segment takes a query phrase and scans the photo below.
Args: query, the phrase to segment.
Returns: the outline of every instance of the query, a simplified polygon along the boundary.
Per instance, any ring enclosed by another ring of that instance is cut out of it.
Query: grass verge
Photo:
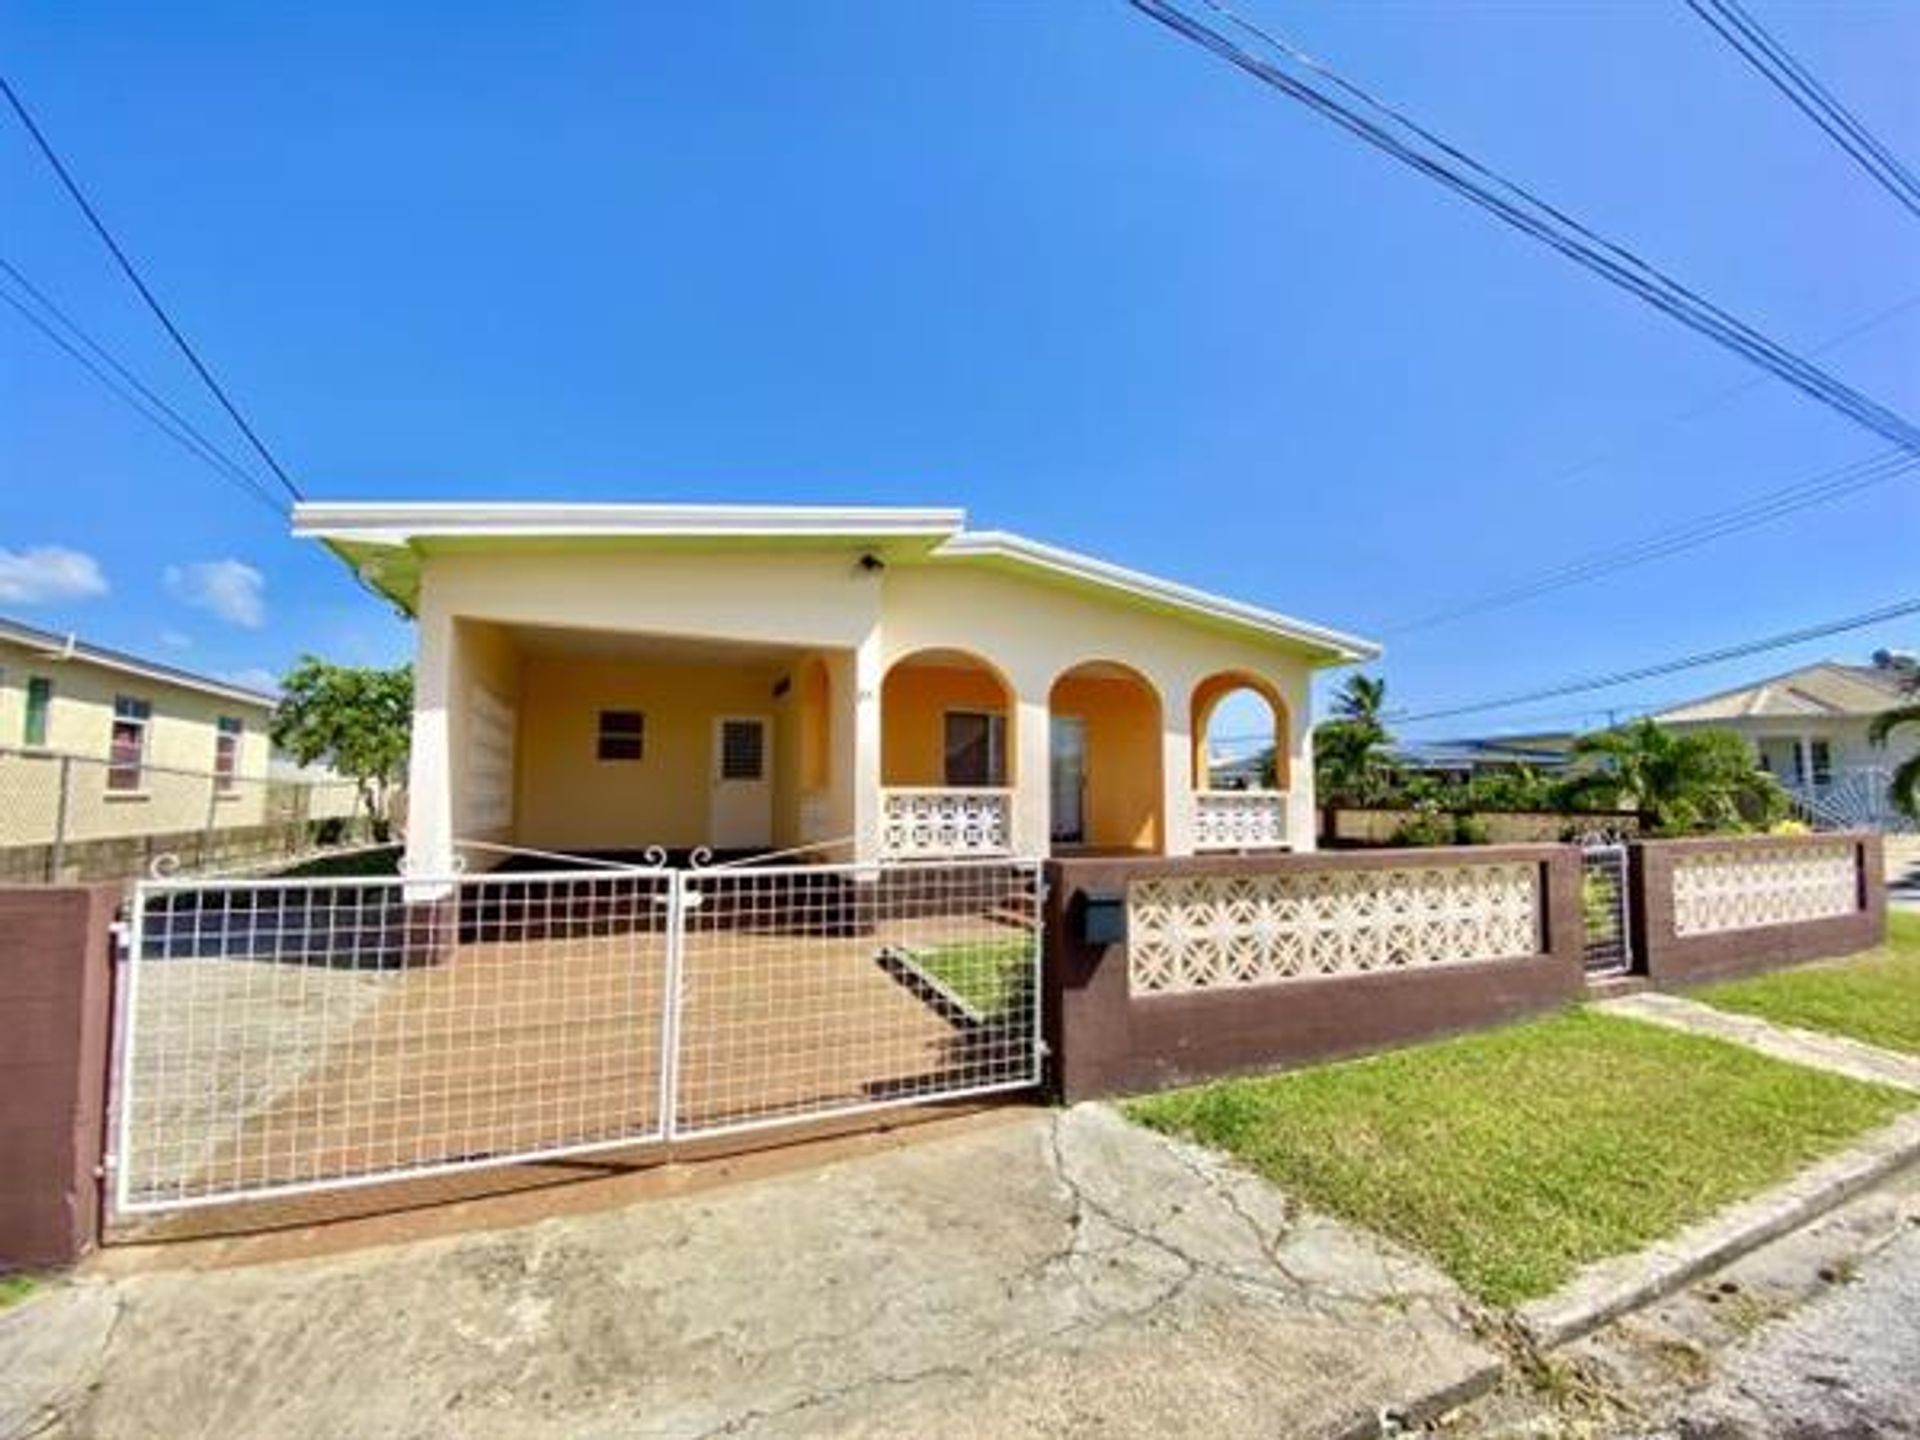
[[[1361,1224],[1422,1250],[1482,1301],[1505,1306],[1552,1292],[1590,1261],[1642,1247],[1792,1174],[1913,1103],[1898,1092],[1775,1061],[1735,1046],[1587,1011],[1358,1061],[1289,1074],[1232,1080],[1131,1102],[1126,1109],[1138,1122],[1227,1151],[1310,1206]]]
[[[1890,913],[1886,946],[1843,961],[1822,963],[1708,987],[1692,993],[1690,997],[1719,1008],[1748,1014],[1777,1023],[1841,1035],[1889,1049],[1920,1055],[1920,914]]]
[[[931,975],[981,1017],[991,1021],[1025,1000],[1033,981],[1033,942],[1028,938],[1006,940],[952,942],[909,951],[913,963]]]

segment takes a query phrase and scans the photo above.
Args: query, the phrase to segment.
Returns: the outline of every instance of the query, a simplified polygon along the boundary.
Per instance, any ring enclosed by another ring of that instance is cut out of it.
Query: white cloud
[[[259,629],[265,624],[265,577],[255,568],[235,559],[224,559],[183,566],[168,566],[163,575],[168,592],[186,604],[205,609],[222,619],[244,628]]]
[[[89,554],[58,546],[47,546],[16,552],[0,548],[0,601],[16,604],[35,604],[86,599],[106,594],[109,587],[97,561]]]

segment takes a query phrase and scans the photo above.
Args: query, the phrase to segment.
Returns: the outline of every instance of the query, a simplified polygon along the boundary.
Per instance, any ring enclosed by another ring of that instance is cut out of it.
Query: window
[[[1005,753],[1005,717],[998,713],[962,711],[951,711],[945,715],[944,753],[945,784],[954,787],[1002,787],[1006,784]]]
[[[236,786],[240,746],[244,730],[244,722],[237,717],[219,716],[216,722],[216,742],[214,766],[216,788],[223,792],[231,792]]]
[[[115,698],[110,743],[107,784],[108,790],[125,792],[140,790],[151,714],[150,701],[122,695]]]
[[[48,677],[34,676],[28,679],[25,695],[25,716],[23,730],[23,744],[30,747],[42,747],[47,746],[53,683]]]
[[[643,758],[644,744],[644,714],[638,711],[616,710],[599,711],[597,758],[603,761],[638,761]]]
[[[1830,784],[1832,779],[1832,762],[1830,742],[1823,739],[1811,740],[1810,746],[1813,784],[1822,786]]]
[[[724,780],[757,781],[764,776],[764,725],[759,720],[724,720],[721,724],[720,778]]]

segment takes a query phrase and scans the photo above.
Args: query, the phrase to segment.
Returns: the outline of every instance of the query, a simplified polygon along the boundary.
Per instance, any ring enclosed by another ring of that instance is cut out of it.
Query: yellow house
[[[10,620],[0,619],[0,847],[49,844],[58,829],[74,841],[162,834],[263,823],[270,756],[269,724],[275,702],[271,696]]]
[[[295,533],[323,540],[418,621],[417,696],[409,792],[408,865],[418,874],[446,874],[462,841],[568,852],[838,850],[859,860],[1091,850],[1167,853],[1313,847],[1309,688],[1313,670],[1376,656],[1370,642],[1010,534],[968,530],[961,510],[918,508],[584,504],[307,503],[296,509]],[[1238,690],[1259,696],[1277,757],[1272,789],[1210,789],[1206,730],[1217,705]]]

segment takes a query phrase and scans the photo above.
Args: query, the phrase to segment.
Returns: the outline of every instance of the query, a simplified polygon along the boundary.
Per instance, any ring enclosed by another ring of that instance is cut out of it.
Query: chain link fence
[[[360,807],[355,784],[338,778],[266,777],[183,769],[143,763],[136,768],[114,767],[106,759],[46,751],[0,748],[0,883],[79,882],[132,878],[152,873],[155,865],[188,873],[261,867],[372,839],[372,827]]]

